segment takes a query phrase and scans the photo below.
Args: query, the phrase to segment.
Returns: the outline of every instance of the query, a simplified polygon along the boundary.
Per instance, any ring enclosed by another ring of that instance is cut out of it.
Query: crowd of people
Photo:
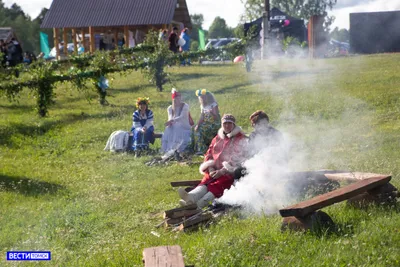
[[[160,34],[159,35],[159,40],[168,43],[169,50],[173,52],[173,53],[186,52],[190,50],[190,42],[191,40],[189,34],[189,30],[188,28],[184,28],[179,35],[179,31],[177,27],[173,27],[172,31],[171,31],[168,36],[168,31],[167,29],[161,30]],[[187,60],[182,60],[181,65],[185,66],[186,65],[191,65],[191,63],[190,59],[185,59]]]
[[[188,151],[200,155],[204,155],[204,160],[199,169],[203,177],[201,183],[193,190],[188,193],[183,189],[178,190],[181,205],[196,204],[200,208],[207,206],[209,202],[222,196],[224,190],[231,187],[235,179],[239,179],[244,173],[242,164],[247,159],[255,155],[267,146],[274,146],[279,145],[283,138],[281,133],[269,124],[269,117],[264,111],[258,110],[248,117],[254,130],[247,138],[241,127],[237,125],[235,117],[231,114],[225,114],[221,117],[219,111],[218,104],[213,94],[205,89],[197,90],[195,93],[198,98],[201,110],[201,114],[197,124],[192,120],[189,105],[182,100],[182,94],[174,88],[171,93],[172,103],[167,109],[168,119],[165,125],[165,129],[161,139],[161,150],[163,154],[168,152],[181,153]],[[149,107],[150,103],[149,98],[142,97],[137,99],[136,105],[137,109],[133,114],[133,125],[131,130],[133,139],[131,148],[135,151],[144,149],[148,149],[150,143],[154,143],[154,116]]]

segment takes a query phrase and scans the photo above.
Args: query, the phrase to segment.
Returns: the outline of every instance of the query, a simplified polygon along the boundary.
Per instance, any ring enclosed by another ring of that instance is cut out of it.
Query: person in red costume
[[[219,130],[217,136],[214,137],[206,153],[204,161],[200,166],[200,173],[204,175],[200,184],[194,189],[188,193],[181,187],[178,191],[181,198],[180,203],[182,205],[197,204],[198,208],[206,207],[209,203],[211,201],[222,196],[225,189],[229,189],[232,185],[234,181],[234,171],[245,159],[247,139],[240,126],[236,126],[236,121],[234,116],[230,114],[225,114],[221,120],[222,127]]]

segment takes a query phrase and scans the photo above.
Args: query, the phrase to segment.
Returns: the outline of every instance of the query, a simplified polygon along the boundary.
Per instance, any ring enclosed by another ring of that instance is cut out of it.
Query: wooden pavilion
[[[191,22],[186,2],[186,0],[67,0],[53,0],[52,4],[43,21],[41,28],[53,28],[54,47],[60,47],[60,39],[64,41],[63,52],[68,55],[67,38],[70,34],[74,47],[74,53],[78,52],[78,38],[84,48],[92,53],[99,47],[95,39],[95,35],[111,34],[115,46],[118,42],[119,36],[123,36],[125,42],[124,47],[130,47],[130,42],[140,43],[137,33],[146,34],[149,30],[172,29],[173,26],[192,28]],[[60,29],[62,29],[62,38],[60,38]],[[56,49],[58,59],[60,51]],[[131,35],[136,31],[136,37]],[[85,36],[89,36],[87,41]]]

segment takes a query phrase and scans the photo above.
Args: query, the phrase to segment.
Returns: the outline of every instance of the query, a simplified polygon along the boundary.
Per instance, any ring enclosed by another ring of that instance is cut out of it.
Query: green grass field
[[[4,258],[7,251],[51,250],[52,261],[39,264],[49,266],[142,266],[142,252],[145,247],[177,244],[182,247],[186,264],[200,266],[400,266],[400,205],[389,207],[377,206],[362,210],[350,207],[344,202],[324,209],[337,224],[337,231],[327,234],[280,232],[282,218],[278,214],[245,216],[236,213],[225,216],[208,227],[192,233],[178,233],[154,226],[162,220],[161,213],[178,205],[177,191],[169,185],[169,181],[199,179],[198,165],[184,166],[176,164],[149,167],[144,164],[150,157],[135,158],[132,154],[114,154],[103,151],[108,137],[114,130],[129,130],[135,101],[138,96],[149,96],[155,116],[156,131],[160,133],[167,118],[166,109],[170,102],[170,90],[172,85],[181,90],[195,120],[199,117],[199,108],[194,90],[204,87],[215,93],[222,113],[233,113],[244,130],[251,132],[248,116],[257,109],[266,110],[274,126],[285,133],[292,140],[291,170],[343,169],[356,171],[392,174],[392,183],[400,189],[400,53],[321,60],[273,60],[255,63],[254,71],[248,75],[242,66],[229,64],[208,66],[176,67],[167,69],[173,84],[166,86],[165,92],[158,92],[138,71],[126,76],[115,75],[108,99],[110,105],[102,107],[97,103],[95,94],[78,92],[67,84],[58,85],[56,92],[56,102],[47,118],[40,118],[36,115],[33,96],[27,90],[13,103],[2,97],[0,102],[0,266],[14,266]],[[91,102],[86,101],[89,94],[92,98]],[[159,139],[155,146],[160,147]]]

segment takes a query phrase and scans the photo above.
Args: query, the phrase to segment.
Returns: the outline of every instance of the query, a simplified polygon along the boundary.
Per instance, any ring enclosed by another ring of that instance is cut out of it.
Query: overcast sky
[[[229,26],[234,27],[238,24],[241,15],[245,11],[241,0],[186,0],[190,14],[198,13],[199,14],[203,14],[205,20],[204,23],[203,28],[208,29],[208,28],[216,16],[224,18]],[[329,12],[331,16],[333,14],[336,18],[332,28],[336,27],[349,29],[349,14],[355,12],[387,11],[400,10],[400,0],[338,0],[336,5],[333,10]],[[16,3],[21,6],[25,13],[28,13],[33,18],[37,17],[43,7],[49,8],[51,4],[52,0],[2,0],[8,8],[12,3]]]

